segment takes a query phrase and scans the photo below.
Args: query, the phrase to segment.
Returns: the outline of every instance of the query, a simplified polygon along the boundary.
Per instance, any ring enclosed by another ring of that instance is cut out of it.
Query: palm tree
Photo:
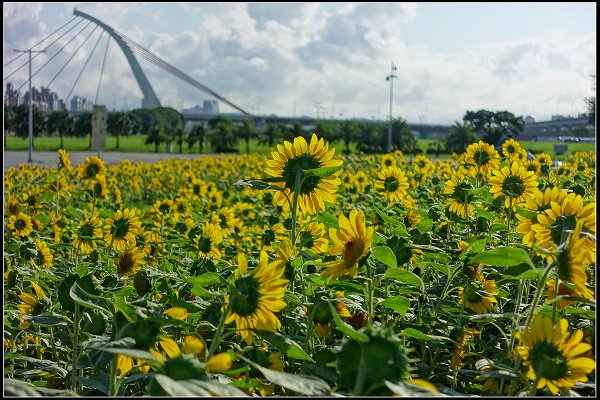
[[[242,121],[242,125],[237,127],[236,132],[237,136],[245,140],[246,146],[246,153],[249,153],[249,142],[251,138],[258,138],[258,131],[253,121],[246,118]]]
[[[185,133],[186,133],[184,128],[182,127],[184,126],[179,126],[175,128],[174,133],[174,134],[177,139],[176,138],[176,143],[179,147],[179,152],[181,155],[182,151],[182,147],[184,139]]]
[[[237,138],[235,134],[231,120],[220,115],[208,121],[209,131],[209,139],[212,147],[215,152],[219,152],[232,151],[237,143]]]
[[[51,113],[48,117],[46,124],[47,130],[50,134],[58,132],[60,136],[60,148],[64,150],[64,144],[63,137],[65,134],[69,136],[73,134],[74,126],[74,119],[67,110],[59,110]]]
[[[448,134],[446,137],[446,150],[451,153],[463,153],[470,144],[477,142],[479,138],[472,124],[466,122],[462,124],[457,121],[454,124],[450,129]]]
[[[107,123],[107,127],[108,131],[116,135],[116,149],[120,149],[120,134],[127,136],[131,134],[133,129],[136,122],[132,114],[124,112],[115,112],[108,115]]]
[[[273,147],[275,140],[282,136],[282,130],[280,124],[269,124],[263,135],[263,137],[259,140],[259,144],[266,144],[270,147]]]
[[[4,146],[6,149],[7,137],[7,132],[14,132],[16,128],[16,118],[15,107],[4,107]]]
[[[357,124],[353,121],[349,120],[345,120],[340,124],[338,124],[338,131],[336,135],[336,139],[343,139],[345,147],[345,151],[349,153],[349,144],[357,139],[359,133]]]
[[[166,140],[166,135],[162,129],[156,126],[153,127],[149,129],[147,140],[146,138],[145,144],[154,144],[155,146],[155,152],[158,153],[158,148],[161,143]]]
[[[205,124],[201,123],[194,126],[191,130],[188,135],[188,148],[192,148],[197,141],[199,145],[199,153],[202,153],[203,151],[204,142],[206,134],[206,129]]]

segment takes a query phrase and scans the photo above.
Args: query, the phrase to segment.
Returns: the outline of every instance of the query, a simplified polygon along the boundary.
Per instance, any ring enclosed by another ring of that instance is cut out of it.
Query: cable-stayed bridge
[[[113,39],[122,51],[131,69],[143,96],[142,101],[142,108],[150,108],[161,107],[161,103],[139,63],[137,56],[151,63],[195,88],[224,103],[239,111],[245,117],[253,117],[250,113],[200,82],[153,53],[122,33],[96,18],[74,8],[74,18],[34,45],[30,50],[43,43],[68,26],[73,25],[43,49],[47,51],[52,45],[82,24],[85,25],[57,51],[54,55],[32,74],[32,78],[43,69],[68,45],[91,24],[93,28],[69,58],[62,66],[46,87],[48,89],[95,31],[100,28],[102,32],[85,62],[65,100],[65,104],[71,95],[90,59],[94,53],[102,37],[106,32],[108,36],[100,73],[95,103],[97,100],[105,64],[110,39]],[[17,72],[28,65],[28,61],[3,78],[5,82]],[[21,54],[3,65],[5,70],[9,66],[25,53]],[[28,82],[26,81],[16,89],[20,89]],[[36,54],[32,59],[40,55]]]

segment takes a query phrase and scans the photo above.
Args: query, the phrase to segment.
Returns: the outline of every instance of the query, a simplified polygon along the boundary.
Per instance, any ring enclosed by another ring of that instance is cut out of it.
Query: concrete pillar
[[[107,121],[107,117],[106,106],[101,106],[93,105],[92,128],[92,151],[106,151],[106,141]]]

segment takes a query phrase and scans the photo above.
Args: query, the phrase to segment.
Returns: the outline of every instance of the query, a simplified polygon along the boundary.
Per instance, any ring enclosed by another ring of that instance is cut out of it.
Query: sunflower
[[[96,243],[96,239],[102,239],[102,221],[93,214],[86,212],[84,215],[84,219],[79,225],[75,233],[74,238],[72,243],[74,248],[86,254],[90,253],[97,247]]]
[[[44,292],[42,288],[34,282],[30,282],[36,295],[26,292],[19,293],[19,298],[25,303],[21,304],[18,304],[17,307],[19,310],[19,318],[22,322],[22,328],[28,328],[32,323],[24,318],[27,316],[32,316],[39,315],[43,310],[45,302],[46,297]]]
[[[18,199],[12,196],[9,196],[6,201],[5,207],[6,213],[6,215],[12,216],[16,216],[22,211],[22,207]]]
[[[473,214],[474,209],[473,205],[475,197],[469,190],[473,189],[473,185],[464,177],[460,174],[456,173],[451,175],[450,180],[446,181],[443,193],[452,196],[445,201],[449,206],[449,211],[465,219],[467,219],[469,215]]]
[[[58,150],[59,156],[59,160],[58,169],[60,170],[64,169],[65,170],[70,171],[72,167],[70,158],[66,150],[64,149],[60,149]]]
[[[281,328],[281,323],[275,314],[285,308],[286,304],[283,299],[286,287],[289,281],[283,277],[285,266],[281,259],[269,263],[266,251],[260,251],[259,265],[249,274],[246,256],[240,253],[238,257],[238,267],[234,274],[234,281],[230,293],[225,299],[224,309],[229,310],[225,323],[235,322],[237,330],[248,344],[253,342],[252,330],[263,330],[275,332]]]
[[[297,172],[301,170],[342,166],[343,161],[339,159],[334,159],[335,148],[329,149],[329,145],[323,138],[319,139],[313,134],[309,143],[301,136],[294,138],[293,144],[285,140],[283,145],[277,144],[278,152],[271,152],[272,160],[267,160],[267,167],[264,172],[272,177],[282,178],[284,182],[273,182],[272,184],[284,188],[283,192],[278,190],[273,198],[278,206],[286,204],[286,196],[290,199],[296,185]],[[314,214],[325,209],[325,203],[334,203],[335,199],[334,195],[341,183],[339,176],[339,170],[328,176],[312,176],[304,179],[298,192],[298,204],[302,211]]]
[[[536,160],[529,160],[525,159],[523,163],[524,166],[527,171],[531,171],[535,173],[538,177],[541,173],[541,164]]]
[[[531,196],[527,198],[523,208],[529,211],[532,211],[536,213],[530,216],[525,216],[518,213],[515,215],[519,221],[516,231],[523,234],[522,243],[527,245],[532,246],[535,241],[535,232],[531,229],[532,225],[537,223],[537,215],[542,212],[548,209],[553,201],[560,204],[567,195],[569,191],[557,189],[559,187],[553,187],[551,188],[546,188],[543,194],[540,190],[536,189]]]
[[[286,238],[280,244],[277,249],[277,253],[278,259],[284,263],[285,269],[283,277],[290,281],[294,280],[295,273],[292,261],[298,256],[298,252],[296,246],[292,246],[290,238]]]
[[[469,328],[455,328],[451,333],[451,338],[453,338],[456,343],[453,347],[451,351],[451,360],[450,365],[454,368],[461,368],[464,364],[465,353],[469,339],[481,332],[477,330]]]
[[[553,302],[556,293],[559,296],[566,296],[576,298],[593,298],[593,295],[589,289],[585,288],[585,291],[581,291],[576,285],[572,289],[559,280],[559,285],[557,293],[556,290],[556,282],[553,278],[545,282],[548,287],[544,294],[548,297],[544,301],[549,304],[556,304],[557,308],[561,310],[575,303],[575,301],[567,299],[561,298]],[[591,294],[591,297],[587,297],[585,296]]]
[[[499,291],[496,287],[494,280],[484,280],[482,282],[476,280],[470,281],[464,288],[459,286],[459,302],[465,306],[468,309],[478,314],[484,314],[490,312],[493,308],[497,301],[494,295],[498,295]]]
[[[501,147],[502,151],[502,155],[512,161],[521,150],[522,149],[520,145],[516,140],[511,138],[507,140],[503,143]]]
[[[317,221],[311,221],[299,230],[299,240],[301,244],[301,248],[311,250],[317,253],[321,253],[326,251],[328,247],[328,241],[325,237],[326,231],[325,225]]]
[[[588,382],[587,374],[591,373],[595,368],[595,362],[592,358],[579,356],[593,348],[590,344],[582,343],[583,335],[582,330],[576,330],[572,335],[568,333],[569,324],[568,320],[563,318],[554,327],[551,319],[538,314],[522,333],[518,332],[514,336],[522,343],[515,349],[522,358],[524,367],[528,367],[527,378],[537,382],[536,388],[540,389],[547,386],[551,393],[555,395],[561,390],[569,390],[578,382]]]
[[[411,165],[414,171],[424,176],[427,176],[433,172],[434,168],[434,164],[430,161],[428,157],[423,155],[417,155],[414,159]]]
[[[387,198],[388,202],[398,202],[406,195],[409,187],[408,180],[403,171],[395,167],[388,167],[390,168],[385,168],[379,172],[375,185],[375,189],[382,193]]]
[[[80,168],[79,172],[82,179],[90,179],[94,178],[98,174],[106,174],[106,167],[104,161],[98,157],[94,156],[86,157],[84,162],[78,167]]]
[[[221,231],[223,238],[227,238],[231,234],[234,232],[234,228],[237,224],[237,220],[235,217],[235,212],[233,208],[227,207],[221,207],[218,212],[214,211],[211,216],[211,222],[214,226],[218,227]]]
[[[396,161],[395,157],[391,154],[384,154],[381,158],[380,162],[383,169],[390,167],[395,167],[396,165]]]
[[[500,158],[498,153],[493,146],[480,140],[479,142],[469,145],[466,150],[465,162],[475,167],[476,172],[486,176],[493,170],[497,168],[500,162]]]
[[[37,265],[38,267],[49,268],[52,266],[53,257],[45,241],[40,240],[36,240],[36,250],[37,252],[35,256],[28,261],[32,267]]]
[[[537,216],[537,223],[532,225],[531,229],[535,234],[536,241],[539,246],[551,251],[555,251],[557,247],[566,239],[567,232],[573,230],[576,226],[578,221],[582,222],[581,232],[586,234],[584,241],[583,248],[587,261],[594,264],[596,256],[595,240],[587,235],[590,234],[595,238],[596,232],[595,207],[595,203],[590,203],[584,206],[584,201],[582,197],[574,193],[568,193],[560,203],[552,201],[549,208]]]
[[[125,208],[124,210],[118,210],[115,215],[114,219],[108,218],[103,229],[105,233],[104,239],[107,244],[120,251],[124,250],[129,245],[136,245],[135,235],[139,234],[141,230],[141,223],[138,217],[137,217],[134,209]]]
[[[373,227],[367,227],[364,212],[352,209],[347,219],[342,213],[339,217],[339,230],[329,228],[329,238],[333,243],[326,252],[330,255],[341,255],[341,259],[325,262],[322,266],[323,270],[320,276],[329,276],[328,281],[339,278],[344,275],[348,275],[354,278],[357,274],[358,270],[358,261],[369,252],[372,241],[373,231]]]
[[[95,199],[105,199],[109,193],[105,175],[101,173],[97,173],[94,177],[89,179],[89,189],[91,196]]]
[[[169,199],[165,199],[161,200],[158,200],[154,203],[152,207],[152,211],[156,213],[160,216],[163,216],[168,214],[173,213],[173,207],[174,203],[173,200]]]
[[[207,221],[202,224],[201,229],[201,233],[195,236],[193,240],[199,255],[210,258],[221,258],[221,253],[217,246],[222,242],[223,238],[221,231],[218,227]]]
[[[490,179],[491,186],[490,191],[495,198],[505,195],[505,205],[507,208],[523,202],[534,194],[535,190],[538,185],[537,178],[534,172],[526,171],[524,167],[520,166],[517,162],[513,162],[510,167],[506,166],[499,170],[492,171],[493,176]]]
[[[7,228],[10,230],[14,237],[19,238],[23,238],[29,236],[33,232],[33,228],[31,218],[23,212],[20,212],[16,215],[10,215],[8,222]]]
[[[552,160],[551,156],[545,153],[537,153],[539,154],[535,155],[535,160],[537,160],[540,164],[545,165],[551,166],[552,164]]]
[[[113,260],[117,268],[117,273],[119,277],[131,275],[135,274],[141,265],[145,264],[146,260],[145,259],[146,253],[138,247],[134,243],[129,245]]]
[[[173,359],[181,354],[179,347],[175,341],[168,337],[163,337],[158,339],[154,346],[158,343],[158,349],[153,347],[147,351],[163,363],[167,358]],[[116,368],[120,373],[121,377],[127,375],[133,368],[133,362],[134,360],[131,356],[119,354],[116,360]],[[142,373],[148,373],[150,369],[150,365],[145,360],[137,359],[136,364],[139,369]],[[163,350],[167,357],[162,352]]]

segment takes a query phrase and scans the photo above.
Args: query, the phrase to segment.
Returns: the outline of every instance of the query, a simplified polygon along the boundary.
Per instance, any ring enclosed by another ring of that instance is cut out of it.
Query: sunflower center
[[[574,215],[562,215],[557,218],[551,229],[551,237],[553,242],[558,245],[562,242],[563,233],[567,230],[573,230],[576,226],[576,219]]]
[[[231,311],[243,317],[251,316],[258,308],[260,297],[260,283],[250,275],[237,279],[234,284],[237,291],[232,295],[231,304]]]
[[[365,247],[365,242],[360,238],[355,238],[346,243],[343,253],[343,259],[344,267],[348,269],[354,266],[358,261],[363,254]]]
[[[387,158],[384,162],[384,163],[387,167],[392,166],[392,160],[388,159]]]
[[[321,164],[313,155],[304,154],[288,160],[283,170],[282,174],[287,188],[293,191],[295,187],[297,171],[311,169],[320,168]],[[308,194],[313,192],[320,182],[321,178],[316,176],[305,178],[301,186],[299,194]]]
[[[506,177],[502,185],[503,194],[513,197],[513,198],[521,196],[525,191],[525,184],[522,178],[514,175],[509,175],[511,176]]]
[[[129,228],[130,224],[128,219],[122,218],[121,219],[115,220],[113,225],[112,232],[115,238],[122,238],[126,236],[129,231]]]
[[[510,153],[514,153],[515,151],[515,150],[514,146],[510,145],[507,148],[507,152]]]
[[[469,202],[469,198],[470,194],[469,194],[468,190],[472,189],[472,187],[469,183],[465,182],[460,182],[456,187],[453,193],[453,197],[459,202],[463,204],[467,204]]]
[[[17,219],[14,225],[16,230],[21,230],[25,228],[26,226],[26,222],[22,219]]]
[[[275,234],[273,230],[272,229],[268,229],[263,233],[262,240],[262,245],[267,246],[271,244],[275,239]]]
[[[100,183],[95,183],[94,186],[94,193],[96,197],[101,197],[102,195],[103,189],[103,185]]]
[[[161,203],[159,207],[159,211],[163,214],[165,214],[169,212],[170,211],[170,207],[169,204],[165,203]]]
[[[100,167],[97,164],[93,163],[91,164],[89,164],[86,169],[86,173],[89,178],[91,178],[95,177],[98,172],[100,171]]]
[[[202,235],[198,240],[198,249],[203,253],[209,253],[211,250],[211,241],[210,237],[206,235]]]
[[[383,184],[386,192],[388,192],[392,193],[398,190],[399,186],[399,183],[396,177],[386,177]]]
[[[534,345],[530,352],[530,357],[532,365],[538,377],[553,380],[563,378],[568,374],[568,365],[564,355],[556,346],[551,343],[545,342],[539,342]]]
[[[486,165],[489,161],[491,158],[489,154],[484,150],[476,150],[473,157],[476,164],[480,166]]]
[[[94,231],[93,227],[90,223],[86,223],[79,229],[79,233],[81,237],[92,237],[93,235],[93,231]]]
[[[118,271],[119,275],[126,275],[132,272],[133,269],[135,265],[135,260],[132,254],[128,252],[126,252],[122,257],[117,267],[118,267]]]

